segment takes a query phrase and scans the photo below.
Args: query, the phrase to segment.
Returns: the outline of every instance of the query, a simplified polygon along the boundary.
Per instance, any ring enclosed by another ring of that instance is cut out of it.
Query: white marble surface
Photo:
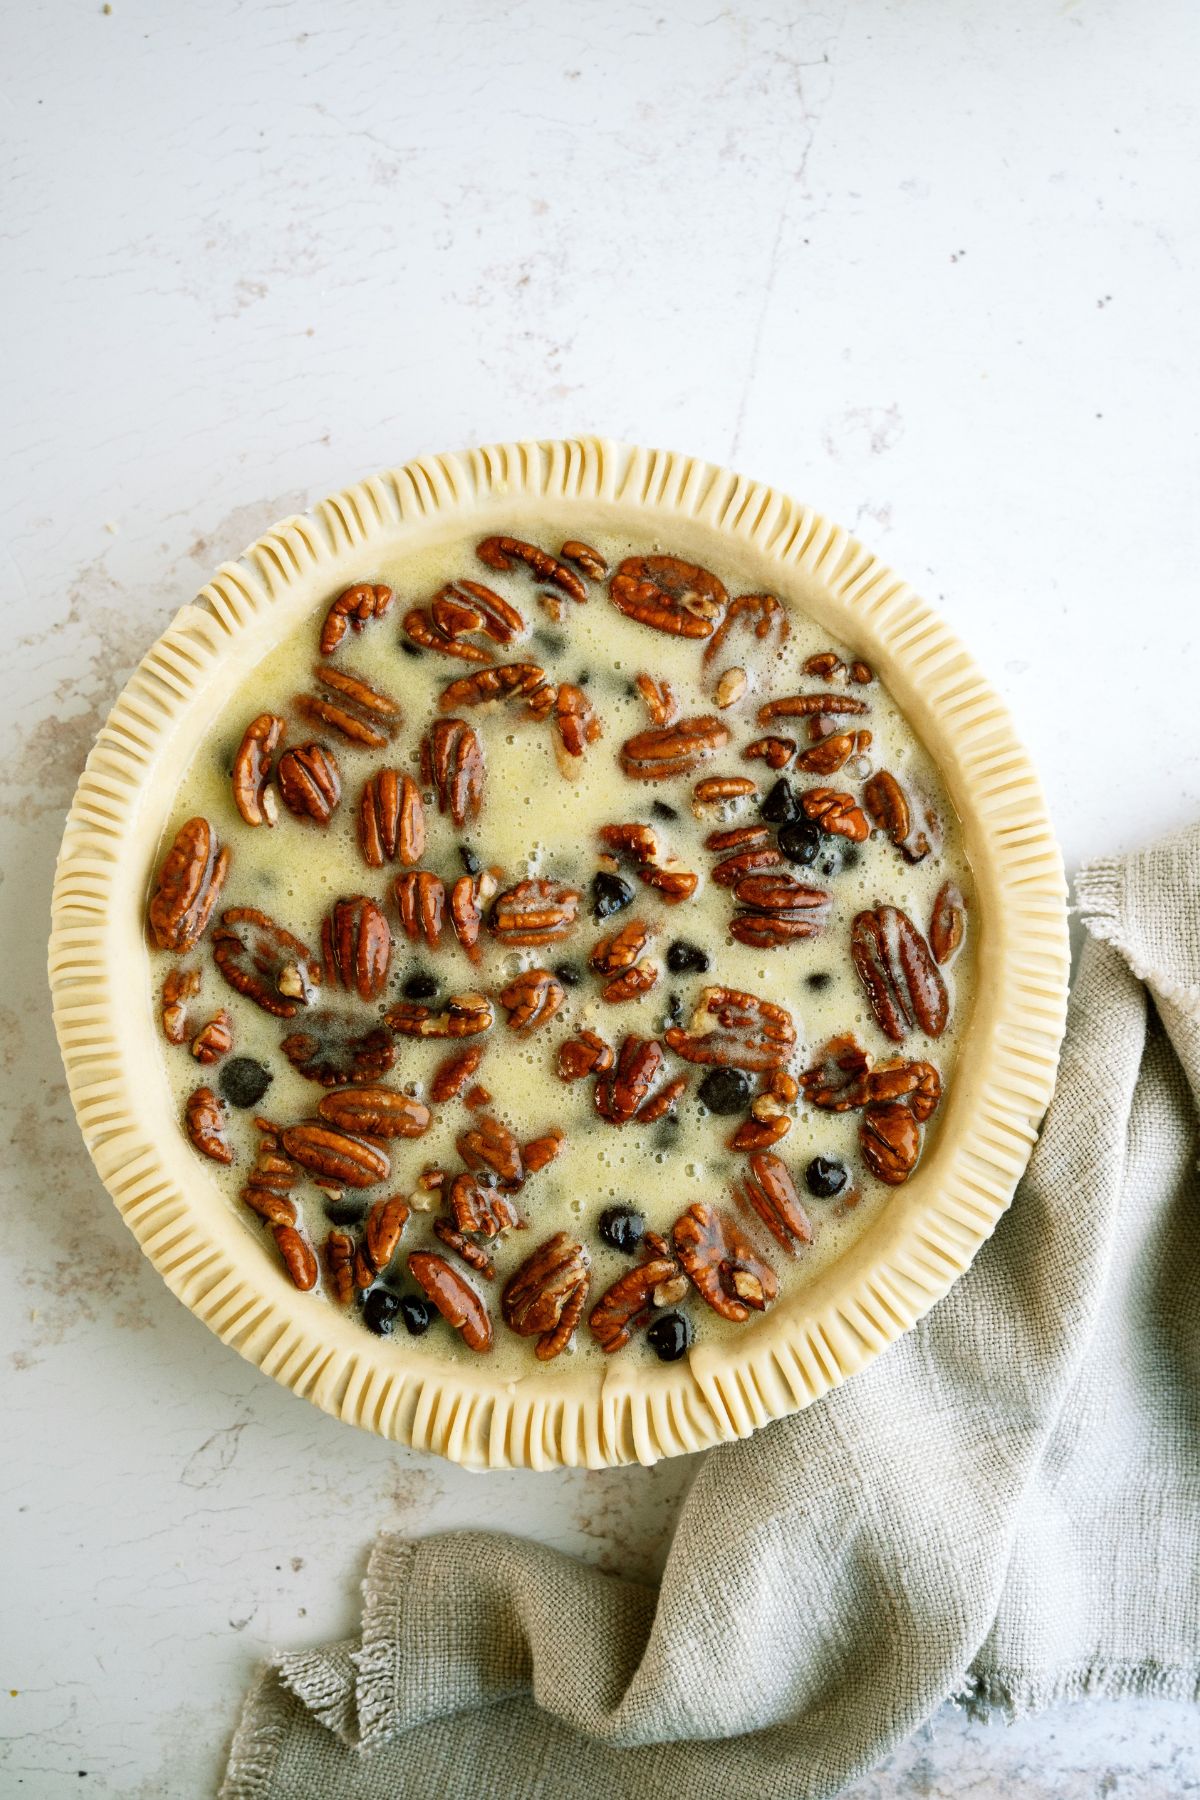
[[[1069,862],[1130,843],[1199,811],[1197,542],[1199,16],[1189,0],[1014,0],[988,8],[953,0],[721,6],[718,0],[516,0],[500,5],[135,0],[29,0],[0,17],[6,156],[3,544],[2,895],[6,982],[0,1012],[8,1150],[3,1188],[4,1606],[0,1792],[138,1797],[211,1794],[242,1690],[266,1647],[314,1644],[354,1626],[356,1582],[372,1532],[500,1521],[615,1568],[655,1570],[688,1468],[478,1479],[341,1428],[247,1368],[177,1305],[136,1251],[85,1160],[59,1078],[42,975],[52,857],[80,762],[126,671],[208,570],[280,515],[358,474],[417,453],[510,435],[597,429],[732,461],[841,517],[941,603],[1007,695],[1043,769]],[[1195,1713],[1167,1705],[1084,1705],[1003,1730],[949,1713],[853,1792],[857,1800],[899,1796],[1177,1796],[1200,1786]]]

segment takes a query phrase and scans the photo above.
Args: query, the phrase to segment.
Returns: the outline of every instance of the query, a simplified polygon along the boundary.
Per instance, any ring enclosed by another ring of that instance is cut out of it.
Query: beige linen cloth
[[[798,1416],[700,1457],[659,1589],[623,1581],[516,1537],[469,1531],[409,1542],[381,1537],[370,1562],[361,1641],[279,1658],[257,1680],[235,1741],[223,1800],[391,1800],[397,1796],[590,1800],[731,1793],[802,1800],[832,1795],[901,1742],[950,1695],[1019,1711],[1086,1694],[1200,1696],[1200,828],[1150,851],[1086,868],[1076,886],[1088,933],[1076,983],[1058,1089],[1019,1197],[967,1274],[923,1322],[860,1375]]]

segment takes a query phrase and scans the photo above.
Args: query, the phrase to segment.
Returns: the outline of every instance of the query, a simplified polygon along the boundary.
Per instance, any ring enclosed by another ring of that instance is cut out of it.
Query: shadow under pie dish
[[[184,1303],[245,1356],[339,1417],[475,1467],[643,1462],[735,1437],[806,1404],[879,1353],[948,1289],[1010,1201],[1053,1084],[1068,971],[1063,872],[1039,787],[1002,707],[936,614],[841,529],[759,484],[683,457],[587,440],[502,446],[426,460],[372,479],[281,525],[220,571],[145,657],[88,758],[60,854],[50,961],[57,1025],[77,1115],[100,1174],[149,1257]]]

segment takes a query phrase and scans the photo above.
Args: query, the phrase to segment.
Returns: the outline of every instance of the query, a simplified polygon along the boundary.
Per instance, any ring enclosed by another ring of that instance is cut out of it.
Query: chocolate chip
[[[416,1001],[432,1000],[438,993],[439,983],[433,975],[425,972],[417,972],[408,978],[403,985],[402,992],[406,998]]]
[[[418,1296],[406,1295],[401,1297],[399,1304],[400,1315],[407,1331],[410,1335],[419,1336],[428,1330],[434,1315],[434,1309],[428,1301]]]
[[[697,946],[685,940],[675,940],[669,945],[666,956],[667,967],[673,973],[698,973],[707,971],[709,967],[709,958],[706,952]]]
[[[830,1198],[841,1192],[847,1182],[848,1174],[845,1166],[836,1161],[818,1156],[810,1161],[805,1170],[805,1183],[810,1193],[819,1198]]]
[[[710,1070],[700,1083],[697,1092],[700,1099],[710,1112],[722,1116],[730,1116],[745,1110],[750,1094],[750,1080],[742,1070],[722,1067]]]
[[[565,988],[578,986],[582,979],[582,970],[579,964],[567,961],[554,965],[553,974]]]
[[[326,1217],[330,1224],[341,1227],[358,1223],[365,1217],[369,1202],[364,1198],[350,1196],[337,1200],[326,1198],[323,1203],[323,1209]]]
[[[401,1307],[400,1297],[386,1288],[378,1287],[369,1291],[363,1302],[362,1309],[363,1321],[372,1332],[379,1336],[391,1335],[397,1315]]]
[[[806,821],[793,821],[780,828],[777,840],[780,851],[790,862],[806,865],[813,863],[821,850],[822,835],[816,826]]]
[[[474,876],[480,873],[482,864],[478,856],[468,845],[463,844],[458,847],[458,853],[464,869],[468,875]]]
[[[237,1108],[248,1108],[257,1105],[273,1081],[272,1073],[260,1062],[247,1056],[237,1056],[224,1061],[218,1077],[218,1085],[223,1098]]]
[[[791,824],[798,816],[799,810],[795,795],[789,782],[784,778],[780,778],[774,784],[761,803],[759,808],[760,816],[769,823],[780,825]]]
[[[806,985],[813,990],[819,991],[829,986],[833,979],[832,975],[827,972],[817,972],[806,977]]]
[[[413,659],[423,657],[424,652],[422,648],[416,644],[406,639],[401,639],[399,645],[402,652]]]
[[[692,1330],[689,1322],[681,1313],[669,1312],[658,1317],[646,1332],[647,1341],[659,1359],[665,1362],[679,1360],[688,1349],[692,1341]]]
[[[620,877],[602,870],[593,879],[591,887],[593,917],[599,920],[607,918],[631,904],[636,896],[631,885]]]
[[[651,806],[651,811],[654,816],[666,821],[673,821],[678,819],[679,815],[678,810],[669,804],[659,799],[655,799]]]
[[[645,1220],[642,1214],[629,1206],[615,1206],[607,1209],[599,1216],[599,1233],[603,1240],[616,1250],[631,1254],[641,1241],[645,1231]]]

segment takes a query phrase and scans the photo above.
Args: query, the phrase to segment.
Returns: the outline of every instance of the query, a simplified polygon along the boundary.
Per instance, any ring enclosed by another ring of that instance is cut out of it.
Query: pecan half
[[[716,863],[711,871],[711,878],[717,885],[735,887],[746,878],[781,866],[784,861],[782,854],[771,841],[767,832],[746,828],[746,846]],[[731,832],[717,836],[734,836]]]
[[[651,936],[650,926],[632,917],[615,932],[599,940],[589,955],[589,964],[596,972],[607,976],[629,968],[635,963]]]
[[[439,1255],[431,1252],[413,1252],[408,1258],[409,1272],[418,1285],[452,1327],[458,1330],[468,1348],[478,1353],[486,1353],[491,1347],[493,1339],[491,1321],[483,1300],[470,1283]]]
[[[185,1120],[187,1135],[194,1148],[210,1159],[225,1165],[233,1163],[234,1153],[225,1135],[224,1106],[210,1087],[200,1086],[193,1091],[185,1103]]]
[[[453,931],[461,947],[472,962],[478,962],[481,958],[479,940],[482,928],[485,878],[463,875],[454,882],[449,894],[448,908]],[[486,879],[488,885],[494,886],[494,877],[489,875]]]
[[[449,637],[434,621],[430,610],[413,606],[403,617],[403,630],[409,641],[422,649],[430,649],[468,662],[486,664],[493,660],[492,653],[484,647],[473,643],[464,637]]]
[[[228,1011],[222,1008],[201,1029],[192,1041],[191,1054],[201,1064],[210,1065],[218,1061],[231,1050],[233,1042],[233,1021]]]
[[[507,1025],[516,1032],[529,1033],[544,1027],[561,1007],[566,997],[565,989],[555,977],[545,970],[531,969],[519,974],[500,991],[499,1000],[507,1015]]]
[[[443,882],[436,874],[421,869],[402,872],[393,882],[393,893],[403,930],[412,942],[424,941],[430,948],[438,948],[444,928],[446,892]]]
[[[445,1008],[438,1014],[422,1003],[404,1001],[396,1004],[384,1016],[384,1023],[402,1036],[441,1039],[475,1036],[488,1031],[494,1022],[494,1012],[486,997],[473,991],[449,996]]]
[[[400,723],[400,708],[392,697],[374,688],[359,678],[328,665],[320,665],[313,672],[323,693],[297,695],[294,704],[303,715],[335,731],[350,743],[370,748],[383,748]]]
[[[929,944],[936,962],[944,967],[952,962],[962,946],[966,930],[966,902],[961,890],[953,880],[947,880],[940,888],[934,900],[929,931]],[[164,1005],[166,996],[166,989],[164,984]]]
[[[440,813],[449,812],[456,826],[461,828],[468,818],[477,818],[482,805],[484,782],[484,763],[481,745],[473,728],[461,719],[436,720],[420,745],[422,778],[436,790]]]
[[[493,536],[482,541],[476,548],[476,554],[482,562],[500,571],[509,571],[515,563],[524,563],[538,579],[558,588],[578,603],[584,603],[587,597],[585,588],[578,575],[563,562],[536,546],[509,536]]]
[[[268,785],[272,759],[284,729],[284,719],[265,712],[253,720],[246,729],[234,759],[232,774],[232,787],[234,802],[243,820],[250,826],[274,825],[276,816],[274,797]]]
[[[464,1051],[453,1053],[437,1065],[430,1082],[430,1098],[436,1103],[444,1103],[458,1096],[478,1069],[485,1054],[483,1046],[473,1046]]]
[[[332,655],[342,643],[348,629],[360,634],[370,620],[383,617],[394,602],[394,593],[390,587],[380,584],[358,583],[348,588],[334,600],[327,614],[321,631],[319,645],[322,656]]]
[[[660,1239],[654,1238],[655,1252],[645,1262],[621,1275],[605,1292],[592,1310],[588,1322],[591,1333],[607,1355],[627,1346],[636,1331],[649,1320],[653,1307],[655,1290],[670,1282],[678,1275],[679,1265]]]
[[[797,747],[796,740],[787,736],[766,735],[751,742],[742,752],[743,758],[764,760],[771,769],[778,770],[786,766],[794,754]]]
[[[501,1310],[507,1325],[520,1337],[538,1337],[535,1353],[540,1360],[552,1360],[570,1341],[586,1301],[590,1280],[590,1259],[584,1247],[565,1232],[558,1232],[538,1246],[522,1263],[503,1288]]]
[[[256,907],[227,909],[212,939],[213,957],[226,983],[267,1012],[281,1018],[292,1018],[302,1006],[311,1005],[322,978],[320,966],[302,943]]]
[[[842,693],[813,693],[802,695],[783,696],[765,703],[759,710],[759,722],[765,726],[777,718],[806,717],[814,715],[830,717],[865,714],[870,710],[867,702],[857,697]]]
[[[384,1273],[394,1258],[410,1214],[408,1205],[401,1196],[377,1200],[370,1209],[364,1222],[363,1237],[354,1259],[354,1283],[360,1290],[370,1287],[375,1278]]]
[[[369,1187],[387,1179],[390,1172],[390,1160],[382,1147],[317,1119],[285,1128],[279,1134],[280,1146],[290,1159],[311,1171],[319,1181],[356,1188]]]
[[[594,1102],[598,1114],[611,1123],[622,1125],[632,1120],[646,1099],[663,1065],[664,1058],[661,1046],[656,1040],[629,1035],[622,1042],[613,1067],[600,1075],[595,1087]]]
[[[581,895],[579,891],[553,880],[536,878],[521,881],[498,895],[492,908],[489,924],[492,935],[513,946],[534,947],[561,940],[568,936],[576,923]]]
[[[546,686],[545,671],[538,664],[518,662],[480,669],[448,684],[441,692],[438,703],[441,712],[450,713],[461,707],[472,707],[513,698],[526,698]]]
[[[635,870],[638,879],[658,893],[664,904],[675,905],[690,898],[697,888],[699,879],[697,874],[673,863],[661,865],[643,864]]]
[[[473,1173],[459,1173],[444,1191],[453,1216],[455,1228],[461,1233],[471,1233],[491,1240],[512,1229],[523,1229],[525,1223],[512,1200],[500,1188],[486,1185]]]
[[[710,638],[724,615],[728,602],[727,590],[712,572],[669,555],[627,558],[620,563],[609,584],[609,597],[620,612],[666,634],[698,639]]]
[[[761,1311],[775,1299],[778,1289],[777,1277],[728,1216],[703,1202],[696,1202],[681,1215],[672,1229],[672,1243],[680,1265],[707,1304],[729,1322],[744,1323],[751,1309]]]
[[[851,929],[851,951],[854,964],[881,1030],[894,1041],[900,1042],[914,1025],[931,1038],[941,1036],[950,1015],[946,988],[926,942],[907,914],[895,907],[883,906],[856,914]]]
[[[827,775],[838,772],[853,755],[861,754],[872,743],[872,734],[864,729],[856,732],[831,734],[799,754],[796,759],[796,767],[808,773]]]
[[[562,1153],[566,1143],[565,1133],[556,1128],[538,1138],[528,1141],[521,1149],[522,1160],[527,1173],[534,1173],[549,1165]]]
[[[866,1097],[866,1081],[871,1061],[869,1054],[851,1034],[842,1034],[830,1039],[817,1053],[817,1061],[800,1076],[800,1086],[806,1100],[821,1110],[843,1112],[864,1105]]]
[[[686,1074],[674,1078],[646,1100],[636,1113],[638,1123],[651,1123],[671,1112],[679,1098],[687,1088],[688,1080]]]
[[[601,999],[605,1002],[615,1004],[639,997],[653,989],[659,978],[659,971],[656,965],[644,958],[639,963],[612,976],[601,990]]]
[[[702,806],[717,804],[733,799],[749,798],[757,793],[757,785],[751,777],[718,776],[705,778],[695,784],[693,791],[693,800]]]
[[[297,817],[308,817],[321,826],[328,823],[340,800],[341,784],[337,762],[332,753],[319,743],[313,742],[286,752],[280,759],[276,774],[280,795],[289,811]]]
[[[728,1141],[729,1148],[737,1152],[762,1151],[780,1140],[790,1132],[793,1120],[780,1109],[765,1117],[752,1116],[744,1120],[731,1135]]]
[[[915,1166],[920,1152],[920,1128],[910,1108],[901,1101],[867,1106],[860,1124],[860,1145],[864,1160],[871,1171],[887,1185],[898,1186],[906,1180]]]
[[[755,911],[786,914],[801,913],[809,916],[815,930],[826,923],[831,897],[827,891],[805,884],[789,872],[745,875],[734,884],[734,896],[743,905]]]
[[[897,779],[888,770],[880,770],[866,783],[863,791],[866,808],[874,824],[885,832],[910,863],[917,863],[930,854],[932,847],[928,835],[915,824],[909,800]]]
[[[748,1158],[747,1170],[735,1192],[752,1210],[786,1251],[793,1255],[797,1246],[812,1242],[812,1227],[787,1166],[779,1157],[764,1151],[757,1151]]]
[[[526,621],[518,609],[491,588],[461,577],[457,582],[442,590],[434,605],[434,616],[437,617],[438,600],[444,601],[451,595],[461,603],[469,604],[481,621],[478,628],[495,643],[505,645],[526,631]]]
[[[259,1144],[254,1165],[239,1195],[244,1204],[271,1225],[294,1225],[297,1217],[296,1207],[289,1194],[299,1176],[298,1167],[281,1153],[276,1130],[259,1119],[256,1123],[264,1134]]]
[[[346,1306],[352,1300],[355,1286],[353,1274],[354,1244],[350,1235],[338,1230],[329,1231],[322,1247],[322,1261],[324,1265],[326,1284],[331,1298],[337,1305]]]
[[[865,815],[855,802],[851,794],[822,787],[805,790],[799,797],[802,810],[806,818],[819,825],[821,830],[830,834],[841,835],[853,842],[864,842],[870,836],[870,827]]]
[[[583,757],[587,746],[599,740],[602,734],[601,723],[582,689],[574,684],[563,683],[558,687],[554,705],[555,729],[564,758],[579,759]],[[566,767],[570,773],[569,762]]]
[[[621,767],[630,779],[656,781],[691,773],[728,743],[730,735],[728,727],[713,715],[702,715],[680,720],[668,726],[650,729],[634,735],[623,744],[620,753]]]
[[[286,1270],[294,1285],[301,1291],[309,1291],[317,1284],[318,1266],[316,1256],[308,1242],[294,1225],[285,1223],[273,1226],[273,1236]]]
[[[656,862],[661,854],[658,836],[652,827],[638,823],[615,823],[599,828],[598,835],[601,842],[618,856],[627,856],[639,862]]]
[[[386,862],[398,860],[407,865],[417,864],[424,850],[426,835],[424,804],[417,784],[411,775],[385,767],[365,781],[360,797],[358,816],[358,838],[364,859],[370,868],[381,868]]]
[[[740,595],[731,600],[722,623],[705,648],[704,661],[709,662],[715,657],[733,625],[740,619],[753,626],[755,638],[764,640],[778,624],[780,645],[786,640],[790,633],[790,626],[783,607],[777,597],[763,593]]]
[[[608,567],[603,557],[592,546],[577,540],[569,540],[560,547],[560,556],[563,560],[574,564],[595,581],[602,581],[607,577]]]
[[[283,1053],[299,1074],[326,1087],[375,1082],[387,1074],[395,1061],[396,1049],[390,1032],[379,1025],[363,1029],[359,1019],[324,1009],[309,1012],[304,1029],[291,1034],[280,1043]]]
[[[595,1073],[602,1074],[612,1068],[616,1056],[611,1047],[595,1033],[589,1030],[583,1030],[560,1046],[557,1055],[556,1064],[559,1078],[565,1082],[573,1082]]]
[[[730,933],[738,941],[754,948],[767,949],[779,947],[817,935],[820,927],[805,915],[747,911],[736,913],[730,922]]]
[[[931,1117],[940,1102],[942,1090],[939,1072],[932,1064],[924,1061],[878,1063],[865,1080],[866,1103],[874,1104],[905,1100],[917,1121],[923,1123]]]
[[[160,1011],[163,1033],[169,1043],[179,1046],[187,1041],[189,1030],[187,1019],[187,1001],[200,993],[201,975],[199,969],[177,966],[170,967],[164,979],[161,992]]]
[[[230,859],[230,849],[219,847],[215,831],[204,817],[194,817],[181,826],[163,861],[148,909],[149,928],[156,948],[182,954],[193,948],[205,931],[227,875]]]
[[[646,708],[652,723],[657,726],[668,725],[679,717],[679,704],[669,683],[657,681],[646,673],[639,673],[635,679],[635,687]]]
[[[339,899],[323,923],[321,937],[324,979],[331,988],[340,985],[355,992],[365,1003],[377,999],[385,988],[392,954],[392,933],[378,905],[367,896]]]
[[[433,1118],[429,1107],[411,1095],[395,1089],[375,1084],[329,1093],[319,1101],[317,1111],[322,1120],[348,1132],[382,1140],[420,1138],[429,1128]]]
[[[500,1183],[519,1187],[525,1178],[518,1141],[508,1127],[493,1115],[484,1114],[477,1122],[460,1133],[456,1139],[456,1146],[463,1161],[469,1169],[477,1173],[484,1169],[489,1170]]]
[[[785,1065],[795,1047],[796,1033],[791,1015],[786,1009],[750,993],[712,985],[701,991],[700,1003],[687,1030],[672,1026],[663,1033],[667,1044],[675,1053],[694,1064],[738,1067],[750,1072],[772,1071]]]
[[[495,1266],[482,1246],[458,1230],[447,1219],[434,1219],[432,1230],[439,1240],[458,1255],[474,1270],[488,1280],[495,1279]]]

